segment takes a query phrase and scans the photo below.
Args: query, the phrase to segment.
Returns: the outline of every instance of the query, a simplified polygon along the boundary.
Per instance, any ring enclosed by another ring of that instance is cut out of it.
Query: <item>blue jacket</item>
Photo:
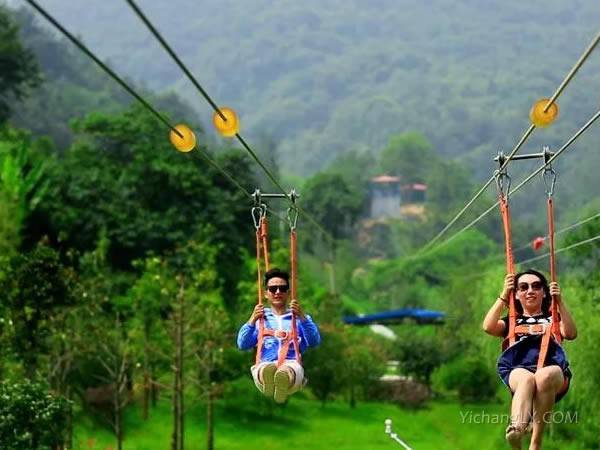
[[[320,342],[320,334],[317,326],[309,315],[305,315],[305,320],[296,320],[299,347],[301,355],[309,347],[317,346]],[[282,315],[277,315],[269,308],[265,308],[264,311],[265,328],[276,330],[290,331],[291,327],[292,315],[289,309]],[[256,347],[258,340],[258,324],[252,325],[245,323],[240,329],[238,333],[237,342],[238,347],[242,350],[248,350]],[[261,356],[261,361],[266,362],[277,361],[280,345],[280,340],[271,336],[265,336]],[[294,346],[290,345],[286,359],[296,359]]]

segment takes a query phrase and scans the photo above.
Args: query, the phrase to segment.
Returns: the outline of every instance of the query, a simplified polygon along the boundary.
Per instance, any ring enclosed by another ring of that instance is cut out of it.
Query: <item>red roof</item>
[[[405,191],[411,191],[409,190],[416,191],[425,191],[427,190],[427,186],[426,184],[418,183],[414,183],[412,184],[408,184],[401,186],[401,189]]]
[[[375,177],[371,179],[372,184],[373,183],[378,183],[382,184],[389,183],[399,183],[400,181],[400,177],[394,176],[384,175],[380,175],[382,176]]]

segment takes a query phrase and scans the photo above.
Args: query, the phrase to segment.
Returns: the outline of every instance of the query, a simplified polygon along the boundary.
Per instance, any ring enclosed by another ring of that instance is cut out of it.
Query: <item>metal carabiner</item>
[[[287,212],[287,218],[290,228],[291,232],[295,230],[297,226],[297,222],[299,213],[298,214],[298,209],[295,205],[293,206],[288,207]]]
[[[557,177],[557,174],[550,164],[549,166],[545,168],[543,174],[543,178],[546,190],[547,197],[552,197],[554,192],[555,185]]]
[[[297,222],[299,213],[296,204],[296,200],[299,196],[293,188],[288,195],[289,198],[292,203],[292,206],[288,207],[287,212],[287,218],[291,231],[295,230],[297,226]]]
[[[499,151],[497,156],[494,160],[498,162],[499,168],[494,173],[497,189],[500,194],[505,197],[508,197],[509,192],[511,183],[511,179],[509,175],[505,166],[507,159],[503,152]]]
[[[499,194],[505,197],[508,197],[510,190],[511,182],[511,178],[507,173],[506,169],[501,170],[503,171],[497,170],[495,171],[494,175],[496,182],[497,187]]]
[[[549,162],[552,154],[549,150],[549,146],[544,146],[543,149],[545,167],[542,175],[546,190],[546,193],[549,198],[553,196],[557,175],[556,171],[553,168],[551,163]]]
[[[267,208],[266,204],[261,204],[258,206],[252,207],[251,212],[251,213],[255,228],[257,231],[260,229],[261,223],[263,218],[266,217],[267,212]]]

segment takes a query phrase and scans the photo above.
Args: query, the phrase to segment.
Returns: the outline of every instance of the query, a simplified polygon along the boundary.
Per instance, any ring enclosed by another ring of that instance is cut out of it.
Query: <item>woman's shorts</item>
[[[559,402],[567,393],[570,387],[571,377],[572,379],[572,375],[571,370],[567,369],[563,370],[563,374],[564,380],[563,385],[561,389],[557,394],[555,398],[555,403]],[[503,382],[507,387],[513,396],[514,393],[510,387],[509,382],[510,373],[514,370],[518,368],[522,368],[527,370],[532,373],[535,374],[537,367],[525,367],[517,366],[506,372],[500,375]]]
[[[509,379],[511,373],[514,369],[521,368],[525,369],[535,374],[537,367],[537,355],[529,353],[526,345],[531,347],[531,343],[527,344],[525,341],[521,341],[508,348],[500,355],[497,365],[497,372],[503,382],[510,390]],[[569,389],[572,376],[564,350],[560,345],[556,344],[553,348],[552,354],[546,359],[547,363],[546,367],[556,365],[562,370],[564,378],[564,383],[562,389],[556,396],[555,402],[557,402],[565,396]]]

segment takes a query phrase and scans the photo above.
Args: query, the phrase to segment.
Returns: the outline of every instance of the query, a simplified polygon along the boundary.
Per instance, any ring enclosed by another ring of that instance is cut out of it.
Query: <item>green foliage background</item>
[[[499,149],[507,150],[526,128],[528,110],[535,99],[550,95],[596,32],[600,16],[595,0],[504,1],[412,0],[399,3],[393,0],[362,1],[358,0],[256,1],[210,0],[197,4],[180,0],[168,3],[153,2],[143,5],[147,13],[217,101],[238,108],[245,132],[269,132],[281,142],[282,160],[288,170],[305,175],[323,167],[337,155],[353,149],[370,153],[383,147],[392,133],[417,129],[429,137],[437,151],[454,158],[459,156],[483,170],[490,165],[489,156]],[[122,72],[144,81],[151,89],[177,91],[192,103],[207,123],[208,108],[163,51],[151,38],[125,3],[87,2],[85,8],[62,0],[48,0],[47,7]],[[531,145],[544,142],[554,145],[592,113],[598,101],[591,93],[599,91],[595,75],[600,65],[594,57],[577,77],[577,87],[570,88],[561,103],[561,121]],[[107,39],[107,33],[120,39]],[[102,19],[111,17],[109,25]]]
[[[246,373],[253,356],[235,349],[235,333],[256,302],[253,236],[248,201],[196,153],[185,155],[172,151],[161,126],[81,55],[23,9],[13,13],[0,6],[0,24],[6,24],[0,51],[0,89],[0,141],[0,374],[14,389],[20,379],[43,377],[57,398],[67,397],[75,403],[75,442],[96,436],[103,446],[115,442],[117,413],[88,405],[89,389],[112,384],[133,393],[123,417],[126,445],[147,446],[171,433],[168,396],[173,378],[174,331],[185,305],[186,400],[193,423],[207,419],[211,399],[216,399],[216,433],[230,449],[242,445],[229,436],[235,431],[267,448],[278,448],[279,436],[293,423],[297,448],[306,448],[305,435],[324,435],[323,446],[390,445],[380,428],[383,413],[409,421],[413,413],[384,403],[370,403],[390,360],[398,360],[398,374],[408,375],[438,397],[415,414],[408,436],[416,448],[474,448],[493,428],[467,428],[457,421],[466,401],[478,401],[489,411],[507,411],[508,393],[499,391],[494,368],[499,342],[481,333],[480,320],[498,293],[503,275],[502,238],[497,218],[490,217],[475,229],[422,256],[413,254],[449,220],[493,168],[491,158],[499,148],[508,151],[527,126],[527,111],[533,100],[550,93],[596,31],[600,11],[592,0],[532,2],[397,1],[254,2],[210,1],[197,5],[181,1],[143,5],[219,103],[235,106],[259,154],[286,186],[300,188],[302,205],[335,237],[333,244],[301,220],[300,300],[321,326],[325,342],[305,357],[311,387],[280,409],[259,398]],[[115,67],[138,81],[133,83],[164,113],[195,128],[201,146],[248,189],[272,187],[241,150],[207,132],[208,110],[123,3],[90,2],[84,7],[60,0],[49,0],[44,4]],[[597,386],[598,246],[589,244],[559,256],[560,281],[581,333],[577,341],[566,346],[576,376],[570,393],[557,408],[579,414],[580,423],[552,426],[548,448],[596,448],[600,391]],[[598,152],[593,151],[598,131],[592,128],[574,147],[577,156],[564,156],[556,166],[560,176],[556,195],[559,227],[598,212]],[[426,182],[425,214],[412,220],[369,220],[369,178],[382,173],[402,176],[405,182]],[[527,149],[559,145],[595,110],[598,62],[592,57],[560,100],[561,118],[552,128],[537,131]],[[342,325],[342,316],[403,307],[423,307],[447,313],[443,327],[391,326],[399,340],[389,342],[367,330]],[[545,233],[543,190],[539,182],[512,198],[516,245]],[[286,267],[289,259],[286,225],[272,218],[272,264]],[[597,219],[559,238],[559,247],[599,235]],[[51,420],[70,434],[70,411]],[[526,163],[510,169],[515,179],[535,166]],[[527,246],[518,250],[518,261],[535,255]],[[499,427],[490,448],[503,446]],[[348,430],[360,430],[359,441],[348,440]],[[324,423],[298,416],[318,413]],[[474,209],[490,204],[491,194],[476,204]],[[205,430],[189,432],[194,439],[205,438]],[[546,259],[535,264],[546,270]]]

